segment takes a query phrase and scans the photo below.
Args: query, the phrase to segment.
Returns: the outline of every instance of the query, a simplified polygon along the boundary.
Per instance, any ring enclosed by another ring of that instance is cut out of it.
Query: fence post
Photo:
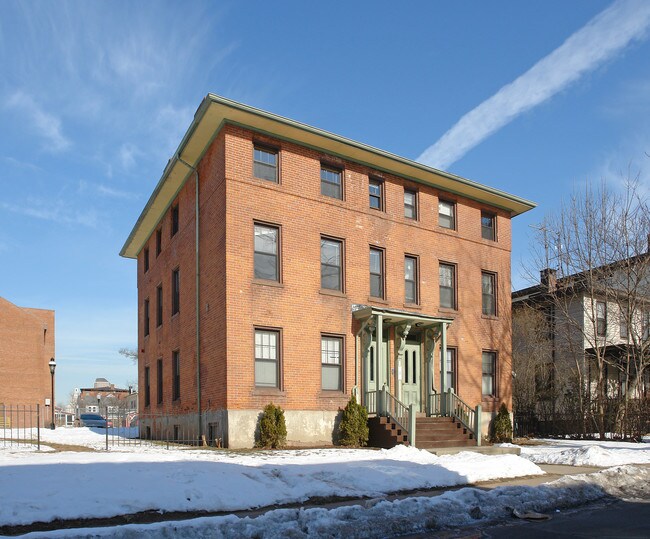
[[[36,409],[37,415],[37,450],[40,451],[40,404],[36,404],[37,411]]]
[[[412,447],[416,447],[416,416],[414,404],[410,403],[409,407],[408,430],[409,428],[408,434],[409,442]]]
[[[478,404],[475,409],[475,426],[474,424],[476,443],[479,448],[481,445],[481,429],[482,417],[481,419],[482,412],[482,408],[480,404]]]

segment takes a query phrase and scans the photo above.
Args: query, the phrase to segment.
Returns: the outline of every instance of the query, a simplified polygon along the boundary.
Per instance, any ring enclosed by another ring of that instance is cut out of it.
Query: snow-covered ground
[[[576,466],[595,466],[606,467],[630,464],[650,464],[650,443],[633,443],[609,441],[560,440],[539,440],[540,445],[521,445],[521,456],[538,464],[562,464]]]
[[[447,492],[437,497],[412,497],[396,501],[370,500],[360,504],[329,509],[322,508],[273,510],[255,518],[233,516],[207,517],[184,521],[164,522],[146,525],[129,525],[110,528],[79,529],[27,534],[30,539],[71,537],[88,538],[213,538],[296,538],[325,537],[350,539],[384,537],[416,533],[430,533],[446,528],[477,527],[511,518],[513,509],[546,513],[573,507],[612,496],[627,499],[650,499],[650,469],[626,466],[606,470],[593,474],[566,477],[549,484],[537,487],[501,487],[488,491],[470,488]]]
[[[486,456],[467,452],[451,456],[438,457],[414,448],[399,446],[390,450],[330,449],[282,451],[251,451],[238,453],[225,451],[148,449],[138,452],[132,447],[129,451],[32,453],[22,451],[0,450],[0,500],[0,525],[30,523],[36,520],[72,519],[83,517],[106,517],[148,510],[175,511],[231,511],[304,501],[310,498],[335,496],[372,497],[402,490],[459,485],[500,478],[543,474],[538,465],[514,455]]]

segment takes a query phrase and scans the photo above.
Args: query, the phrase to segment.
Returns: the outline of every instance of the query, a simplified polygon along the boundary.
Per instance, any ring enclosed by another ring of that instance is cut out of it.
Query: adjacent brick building
[[[49,415],[51,395],[51,376],[48,363],[55,355],[55,315],[53,310],[20,307],[1,297],[0,298],[0,405],[11,406],[41,406],[41,424],[49,424],[51,419]],[[13,423],[18,422],[18,416],[15,416]]]
[[[120,254],[138,259],[139,353],[140,411],[183,413],[204,433],[231,447],[251,446],[259,411],[271,401],[285,408],[289,444],[331,444],[336,416],[354,391],[365,402],[368,392],[387,386],[391,394],[427,414],[433,392],[453,387],[463,400],[491,412],[511,399],[511,356],[510,285],[511,218],[534,207],[531,202],[318,129],[213,95],[206,96]]]

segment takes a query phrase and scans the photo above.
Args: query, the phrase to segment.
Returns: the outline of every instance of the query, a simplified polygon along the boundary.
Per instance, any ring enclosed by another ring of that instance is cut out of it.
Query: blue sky
[[[648,186],[650,162],[650,1],[550,0],[543,2],[299,2],[0,2],[0,295],[19,305],[56,309],[57,401],[65,400],[71,388],[91,385],[97,376],[122,385],[136,378],[136,368],[118,354],[119,347],[137,347],[136,262],[118,257],[119,251],[204,95],[210,91],[423,162],[538,202],[539,208],[513,220],[513,282],[516,287],[527,285],[520,266],[527,258],[534,224],[559,207],[560,200],[585,181],[605,179],[615,187],[629,171]]]

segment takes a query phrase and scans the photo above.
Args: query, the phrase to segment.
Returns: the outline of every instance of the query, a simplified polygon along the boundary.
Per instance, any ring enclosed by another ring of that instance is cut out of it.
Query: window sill
[[[458,309],[454,308],[446,307],[442,307],[442,306],[438,308],[439,312],[441,312],[454,314],[458,314]]]
[[[450,233],[458,234],[458,230],[455,228],[450,228],[438,225],[438,229],[445,232]]]
[[[326,289],[321,288],[319,292],[320,294],[325,295],[342,298],[347,298],[347,296],[345,293],[338,291]]]
[[[252,177],[251,175],[250,180],[256,182],[261,182],[265,185],[272,185],[280,187],[281,183],[279,180],[270,180],[253,176]]]
[[[276,388],[255,387],[251,392],[252,396],[269,396],[282,397],[282,398],[286,397],[286,392]]]
[[[488,315],[482,314],[481,317],[483,319],[496,321],[500,319],[499,318],[497,315]]]
[[[380,304],[387,305],[388,303],[388,301],[382,298],[370,296],[368,296],[368,300],[367,301]]]
[[[317,398],[322,399],[348,399],[347,393],[343,391],[337,390],[325,390],[321,389],[321,391]]]
[[[284,283],[276,281],[259,279],[252,279],[252,284],[263,286],[267,286],[279,288],[284,288]]]
[[[178,317],[180,313],[180,311],[175,312],[177,313],[172,314],[171,319],[173,322],[177,317],[178,319]]]
[[[403,306],[405,308],[411,309],[422,310],[422,306],[418,304],[414,303],[404,303]]]

